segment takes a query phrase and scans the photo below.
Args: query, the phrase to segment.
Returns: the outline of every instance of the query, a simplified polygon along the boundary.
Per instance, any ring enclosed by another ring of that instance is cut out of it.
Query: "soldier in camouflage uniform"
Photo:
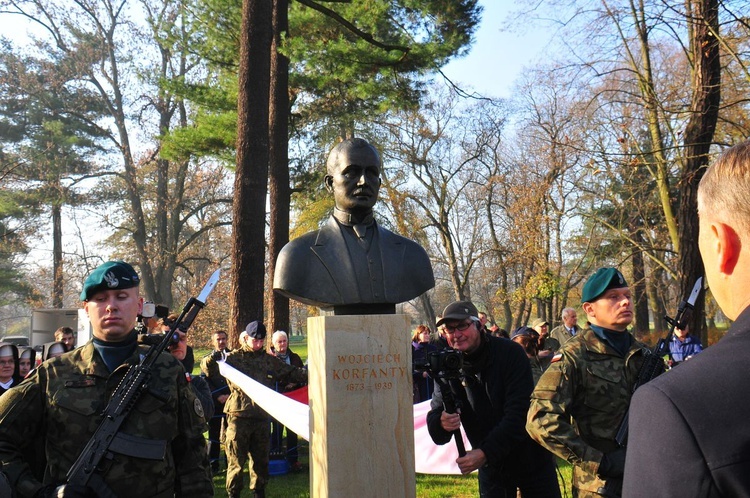
[[[130,365],[138,363],[148,348],[137,345],[134,327],[143,302],[138,293],[138,274],[125,262],[107,262],[92,272],[86,280],[81,297],[93,328],[93,339],[82,347],[45,362],[21,384],[4,395],[0,401],[0,459],[3,471],[19,497],[77,497],[96,496],[97,492],[86,486],[66,483],[66,474],[101,422],[101,414],[114,390]],[[156,361],[147,390],[141,395],[111,447],[112,454],[98,474],[115,497],[213,497],[203,434],[204,425],[202,408],[186,381],[183,368],[171,355],[164,353]],[[41,442],[42,454],[35,453],[34,442]],[[39,464],[44,472],[35,470]]]
[[[250,487],[256,498],[263,498],[265,494],[265,487],[269,479],[269,456],[271,431],[269,415],[237,386],[229,381],[230,395],[224,407],[227,424],[225,436],[225,449],[227,457],[227,467],[226,488],[229,498],[239,498],[243,487],[243,477],[242,472],[245,464],[250,457]],[[258,382],[269,388],[274,388],[276,383],[304,383],[308,379],[306,370],[289,365],[264,350],[266,331],[265,326],[257,321],[252,321],[240,335],[240,348],[226,355],[226,363]],[[216,363],[221,359],[222,351],[216,351],[206,363],[207,371],[212,372],[218,371]]]
[[[557,455],[573,464],[573,497],[620,496],[625,456],[625,448],[619,448],[614,439],[620,423],[628,409],[633,386],[644,358],[645,346],[634,339],[627,329],[633,319],[633,303],[627,283],[621,273],[613,268],[601,268],[584,285],[582,301],[592,327],[571,338],[563,345],[539,381],[533,393],[526,427],[532,438]]]

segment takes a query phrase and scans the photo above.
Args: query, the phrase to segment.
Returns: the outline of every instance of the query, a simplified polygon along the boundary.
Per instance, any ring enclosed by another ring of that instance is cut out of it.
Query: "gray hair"
[[[750,233],[750,204],[748,200],[750,196],[750,140],[740,143],[724,151],[706,171],[699,185],[698,192],[698,209],[700,214],[708,217],[717,216],[730,221],[744,233]]]
[[[288,339],[287,333],[286,332],[281,330],[278,330],[274,332],[272,336],[272,342],[274,342],[278,339],[277,338],[282,336],[287,339]]]
[[[561,318],[563,319],[571,314],[571,312],[576,312],[575,308],[571,307],[567,307],[563,309],[561,313]]]

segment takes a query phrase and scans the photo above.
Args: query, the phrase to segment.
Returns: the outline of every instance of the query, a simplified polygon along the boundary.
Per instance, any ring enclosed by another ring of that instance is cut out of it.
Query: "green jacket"
[[[526,427],[532,438],[550,451],[574,465],[573,486],[580,491],[579,496],[595,496],[605,482],[596,475],[603,454],[617,449],[614,438],[621,421],[628,409],[634,384],[644,358],[645,346],[634,339],[625,358],[621,357],[615,350],[597,336],[590,328],[569,339],[558,352],[561,356],[555,358],[541,377],[533,392]]]
[[[262,349],[256,352],[247,346],[230,352],[225,360],[227,364],[267,387],[274,389],[277,382],[284,385],[290,383],[307,383],[307,370],[289,365]],[[230,394],[224,407],[224,412],[233,416],[263,419],[268,419],[268,414],[249,397],[236,385],[227,380],[230,390]],[[206,362],[207,372],[218,372],[214,358],[207,358]]]
[[[148,349],[143,345],[122,365],[111,374],[90,341],[85,346],[42,363],[29,378],[0,397],[0,458],[5,473],[20,497],[33,496],[42,485],[64,483],[67,472],[99,425],[102,413],[113,391],[131,364],[137,364]],[[169,353],[163,353],[154,365],[148,389],[138,398],[134,409],[121,427],[121,433],[149,440],[157,446],[163,445],[163,457],[142,458],[141,446],[132,447],[130,452],[139,453],[139,457],[115,453],[102,474],[104,481],[117,496],[162,497],[213,497],[213,488],[208,469],[202,408],[186,380],[184,369]],[[41,463],[44,468],[42,483],[35,470]],[[36,447],[43,448],[43,455],[34,453]]]

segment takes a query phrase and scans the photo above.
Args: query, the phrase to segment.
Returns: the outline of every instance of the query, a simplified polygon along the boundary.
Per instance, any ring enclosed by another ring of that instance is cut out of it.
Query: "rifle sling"
[[[101,475],[95,473],[91,475],[91,478],[88,485],[94,492],[97,498],[118,498],[105,482]]]
[[[109,447],[110,451],[127,456],[138,458],[153,460],[164,460],[166,453],[167,441],[159,439],[147,439],[118,432],[112,441]]]

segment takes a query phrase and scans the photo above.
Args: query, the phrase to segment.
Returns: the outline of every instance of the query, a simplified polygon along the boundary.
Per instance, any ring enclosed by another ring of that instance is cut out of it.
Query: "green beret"
[[[598,269],[584,284],[582,295],[582,302],[592,302],[602,295],[605,291],[610,289],[628,287],[628,284],[621,272],[614,268],[609,267]]]
[[[82,301],[86,301],[95,293],[106,290],[125,289],[137,287],[140,281],[139,277],[131,265],[122,261],[109,261],[96,268],[85,280],[80,297]]]

